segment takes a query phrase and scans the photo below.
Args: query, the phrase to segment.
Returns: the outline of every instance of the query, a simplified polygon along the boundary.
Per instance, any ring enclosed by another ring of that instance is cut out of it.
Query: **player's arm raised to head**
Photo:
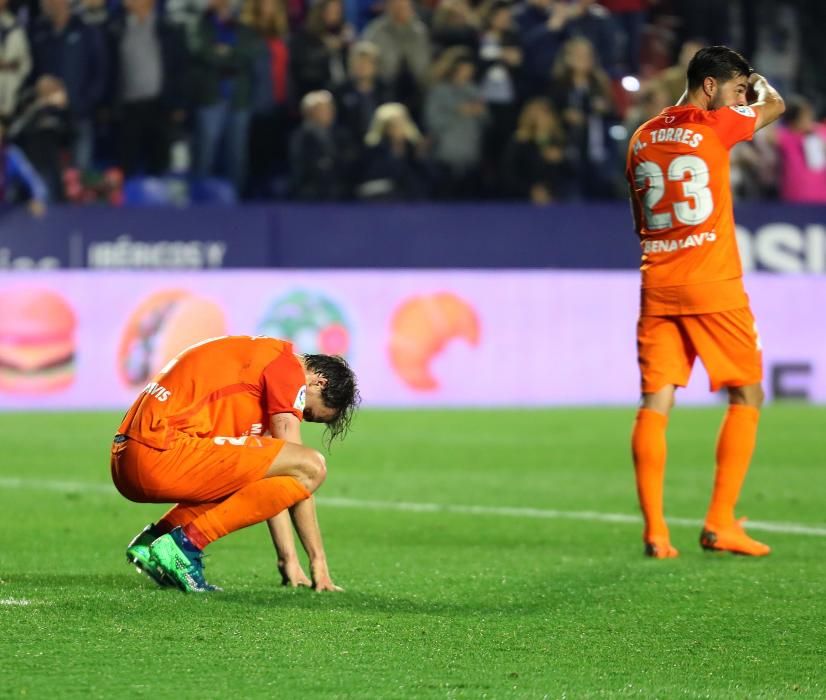
[[[769,84],[765,77],[753,72],[749,77],[749,83],[757,98],[749,106],[756,108],[757,116],[755,131],[760,129],[777,120],[785,112],[785,103],[778,91]]]

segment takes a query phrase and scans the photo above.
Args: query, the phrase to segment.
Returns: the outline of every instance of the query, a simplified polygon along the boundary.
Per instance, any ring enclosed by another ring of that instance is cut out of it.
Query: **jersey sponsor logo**
[[[305,408],[306,404],[306,385],[300,388],[298,392],[295,400],[293,406],[296,409],[303,412]]]
[[[643,253],[669,253],[688,248],[701,246],[707,243],[713,243],[717,237],[715,231],[705,232],[690,235],[682,239],[660,240],[646,240],[643,244]]]
[[[730,106],[729,108],[739,114],[743,116],[754,118],[756,114],[753,108],[749,106]]]
[[[143,393],[155,398],[163,403],[168,400],[172,392],[156,382],[151,382],[144,388]]]

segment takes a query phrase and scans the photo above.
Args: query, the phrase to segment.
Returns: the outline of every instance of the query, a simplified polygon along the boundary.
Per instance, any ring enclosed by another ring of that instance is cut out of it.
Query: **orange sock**
[[[759,415],[759,408],[743,405],[730,405],[722,423],[717,444],[715,481],[711,501],[706,519],[706,526],[710,529],[726,528],[735,522],[734,511],[751,459],[755,446]]]
[[[651,538],[668,538],[669,534],[663,512],[663,498],[666,458],[666,429],[669,417],[651,409],[641,408],[637,414],[632,435],[632,448],[638,496],[645,523],[644,540],[649,542]]]
[[[218,505],[205,511],[183,528],[186,535],[195,546],[202,549],[208,544],[234,531],[263,521],[276,515],[283,510],[310,496],[310,492],[293,477],[281,477],[266,478],[245,486]]]
[[[201,504],[185,504],[181,503],[176,505],[172,508],[156,523],[155,527],[160,534],[167,534],[176,527],[187,525],[198,517],[203,513],[217,506],[221,502],[212,502]]]

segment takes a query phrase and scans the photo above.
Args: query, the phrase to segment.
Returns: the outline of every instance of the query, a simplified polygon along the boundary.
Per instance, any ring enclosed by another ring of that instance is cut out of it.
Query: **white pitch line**
[[[639,525],[642,521],[638,515],[592,511],[572,511],[519,507],[468,505],[366,500],[336,497],[318,497],[317,501],[321,506],[369,510],[423,513],[449,514],[537,519],[558,519],[608,523]],[[87,492],[110,494],[117,493],[113,485],[96,482],[74,482],[58,480],[12,478],[0,478],[0,489],[26,489],[66,493]],[[748,520],[747,529],[785,534],[826,537],[826,527],[798,523],[759,521]],[[669,525],[681,527],[701,527],[702,520],[682,518],[668,518]]]
[[[89,482],[76,482],[55,480],[13,478],[0,478],[0,488],[7,489],[16,489],[50,491],[65,493],[87,492],[116,494],[116,490],[112,484]]]
[[[31,601],[26,599],[5,598],[0,600],[0,605],[9,606],[27,606],[31,604]]]
[[[429,513],[437,513],[543,519],[560,519],[638,525],[642,523],[641,517],[636,515],[590,511],[567,511],[521,507],[476,506],[468,505],[372,501],[342,498],[320,498],[316,499],[320,505],[349,508]],[[826,528],[796,523],[772,522],[747,520],[747,529],[790,534],[826,537]],[[702,527],[703,521],[694,519],[668,517],[669,525],[689,527]]]

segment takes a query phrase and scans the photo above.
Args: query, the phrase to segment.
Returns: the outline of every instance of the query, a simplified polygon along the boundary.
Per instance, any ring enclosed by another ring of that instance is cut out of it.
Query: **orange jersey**
[[[306,388],[305,373],[289,342],[266,337],[231,336],[208,340],[184,350],[156,375],[143,391],[124,417],[119,432],[140,443],[161,450],[170,449],[179,435],[198,437],[261,435],[269,429],[269,417],[278,413],[291,413],[302,420]]]
[[[629,144],[626,174],[631,190],[632,203],[638,223],[642,252],[642,315],[673,315],[706,313],[744,307],[748,302],[742,283],[742,269],[736,241],[729,176],[729,151],[736,143],[753,137],[757,116],[756,109],[748,106],[705,110],[690,105],[670,107],[644,124],[634,133]]]

